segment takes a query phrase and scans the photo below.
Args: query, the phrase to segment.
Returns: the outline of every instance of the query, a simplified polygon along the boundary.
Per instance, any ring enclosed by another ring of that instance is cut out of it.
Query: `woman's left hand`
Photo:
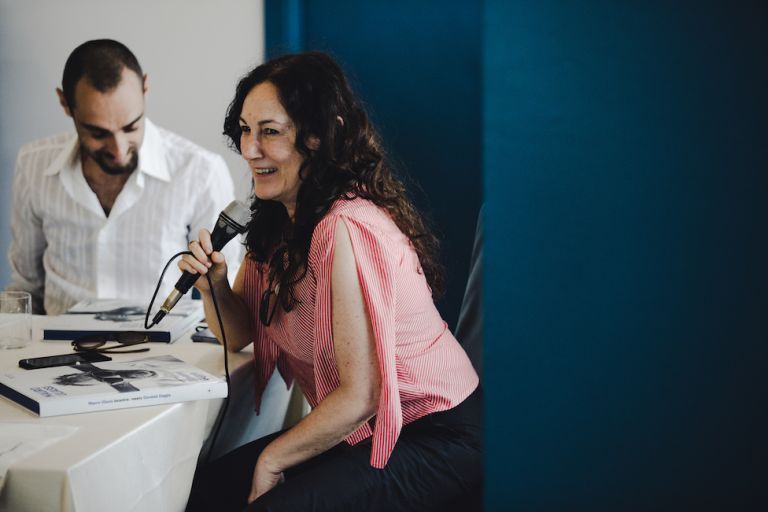
[[[256,499],[281,483],[285,480],[282,470],[273,467],[265,457],[259,457],[254,470],[251,491],[248,500],[249,504],[256,500]]]

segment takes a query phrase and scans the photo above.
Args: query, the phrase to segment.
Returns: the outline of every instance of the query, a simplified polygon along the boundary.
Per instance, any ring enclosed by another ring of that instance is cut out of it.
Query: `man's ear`
[[[57,95],[61,106],[64,110],[65,114],[70,117],[73,117],[70,107],[69,107],[63,92],[61,88],[56,88]]]
[[[143,92],[145,97],[148,91],[148,75],[146,72],[143,76]]]
[[[338,123],[339,123],[341,127],[344,127],[344,123],[345,125],[343,118],[340,116],[336,116],[336,119]]]

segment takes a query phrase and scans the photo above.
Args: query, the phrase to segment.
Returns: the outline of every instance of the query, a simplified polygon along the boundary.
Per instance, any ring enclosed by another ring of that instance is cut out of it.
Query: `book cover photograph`
[[[224,379],[216,377],[173,356],[163,355],[127,361],[89,362],[34,370],[14,370],[0,374],[0,394],[40,416],[51,416],[161,404],[203,399],[222,398],[227,395],[227,385]]]
[[[87,335],[113,333],[119,331],[138,331],[147,333],[150,341],[172,343],[204,318],[201,301],[189,300],[181,300],[165,318],[161,326],[153,326],[150,330],[143,329],[146,312],[146,305],[130,304],[118,299],[88,299],[78,303],[62,315],[46,317],[42,335],[43,340],[70,340]]]

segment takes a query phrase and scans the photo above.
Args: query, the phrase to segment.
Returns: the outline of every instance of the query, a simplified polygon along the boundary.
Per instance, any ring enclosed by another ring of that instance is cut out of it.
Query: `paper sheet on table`
[[[79,427],[62,425],[43,425],[35,423],[8,422],[0,424],[0,491],[2,488],[7,470],[12,464],[34,453],[71,435],[77,431]]]

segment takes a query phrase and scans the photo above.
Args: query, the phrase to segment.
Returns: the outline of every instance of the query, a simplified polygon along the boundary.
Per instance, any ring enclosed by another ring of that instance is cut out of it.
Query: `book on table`
[[[203,319],[202,301],[188,299],[180,301],[161,323],[148,330],[143,328],[146,314],[146,305],[133,304],[119,299],[88,299],[78,303],[62,315],[44,317],[42,340],[72,340],[86,335],[114,333],[120,331],[135,331],[147,333],[150,341],[172,343]]]
[[[216,377],[173,356],[163,355],[126,361],[113,361],[93,363],[84,363],[33,370],[14,370],[0,373],[0,394],[42,417],[154,405],[203,399],[222,398],[227,395],[227,384],[223,378]]]

